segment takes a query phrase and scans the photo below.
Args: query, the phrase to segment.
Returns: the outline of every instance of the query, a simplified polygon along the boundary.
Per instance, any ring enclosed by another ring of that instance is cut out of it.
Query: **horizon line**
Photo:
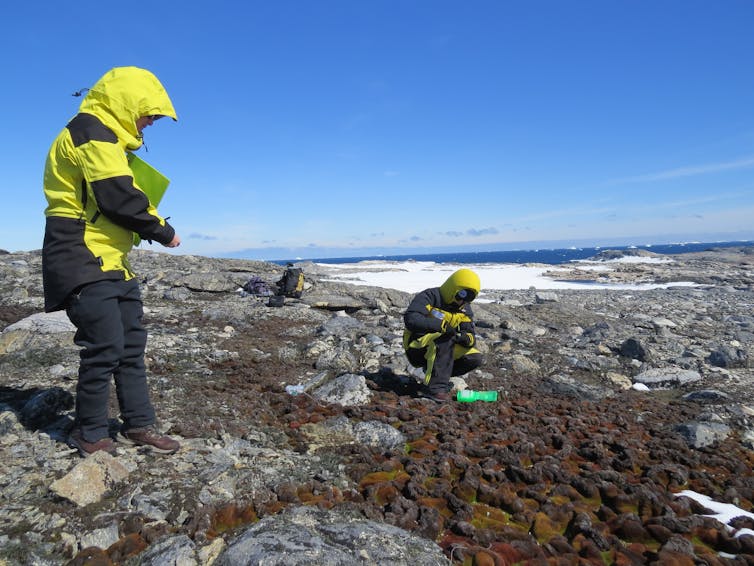
[[[521,247],[511,247],[511,244],[485,244],[484,249],[468,246],[459,246],[454,249],[441,246],[409,249],[391,248],[362,248],[354,250],[348,250],[344,248],[322,248],[323,254],[311,255],[299,253],[305,249],[298,249],[299,254],[294,255],[296,248],[290,248],[291,256],[260,258],[254,256],[254,252],[259,253],[259,248],[226,253],[215,257],[239,259],[257,259],[261,261],[280,262],[319,261],[339,259],[379,259],[385,257],[401,257],[464,254],[489,254],[505,252],[525,252],[594,249],[649,248],[657,246],[716,245],[726,244],[728,248],[737,245],[754,245],[754,237],[749,238],[725,238],[703,239],[695,238],[637,243],[635,239],[631,241],[620,243],[613,242],[600,244],[591,241],[578,244],[571,240],[560,240],[522,243]],[[269,251],[283,249],[279,248],[263,248]],[[506,249],[495,248],[496,245],[507,246]],[[334,255],[327,255],[328,250]]]

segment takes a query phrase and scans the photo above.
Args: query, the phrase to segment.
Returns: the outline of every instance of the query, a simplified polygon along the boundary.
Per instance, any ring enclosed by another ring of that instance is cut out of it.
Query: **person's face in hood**
[[[458,305],[467,304],[474,300],[479,293],[480,289],[480,281],[478,275],[469,269],[460,269],[454,273],[441,285],[440,289],[441,295],[445,304],[453,304]]]
[[[159,115],[150,115],[148,116],[142,116],[136,120],[136,125],[138,133],[141,134],[143,131],[143,129],[154,124],[154,122],[163,117]]]
[[[177,120],[175,110],[162,84],[150,71],[135,67],[116,67],[105,73],[90,90],[79,108],[79,112],[91,114],[97,117],[109,128],[115,132],[124,149],[132,151],[142,147],[142,130],[152,124],[157,117],[164,116]]]

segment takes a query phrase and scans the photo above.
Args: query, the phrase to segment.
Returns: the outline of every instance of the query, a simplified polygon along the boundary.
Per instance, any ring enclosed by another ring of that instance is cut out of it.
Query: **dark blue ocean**
[[[429,254],[392,255],[328,258],[319,258],[307,260],[319,263],[342,264],[370,260],[391,261],[395,262],[406,261],[423,261],[439,263],[458,263],[462,264],[495,263],[520,264],[526,263],[561,264],[575,260],[588,259],[607,249],[614,250],[641,249],[660,254],[678,254],[702,251],[715,248],[754,246],[754,241],[738,241],[732,242],[661,244],[650,245],[591,247],[555,249],[519,250]],[[273,263],[284,264],[301,260],[281,260]]]

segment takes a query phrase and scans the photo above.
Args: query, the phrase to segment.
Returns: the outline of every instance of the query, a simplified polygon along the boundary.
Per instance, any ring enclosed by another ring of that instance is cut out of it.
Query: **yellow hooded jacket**
[[[409,348],[426,349],[425,357],[427,364],[425,375],[427,384],[431,378],[435,354],[434,340],[450,329],[471,335],[471,347],[455,346],[453,355],[455,359],[467,354],[480,352],[473,347],[475,340],[475,328],[471,306],[466,303],[460,305],[454,301],[457,293],[463,289],[472,290],[475,298],[479,293],[481,286],[478,274],[468,269],[460,269],[455,272],[439,287],[427,289],[417,294],[410,303],[404,315],[405,330],[403,340],[404,349],[408,352]]]
[[[48,205],[45,210],[46,224],[43,248],[43,278],[46,312],[60,310],[71,292],[85,284],[102,280],[128,280],[134,276],[126,258],[133,245],[133,234],[168,245],[176,232],[158,213],[139,186],[135,183],[125,153],[139,149],[143,142],[135,124],[138,118],[151,115],[167,116],[178,120],[171,101],[159,80],[149,71],[134,67],[119,67],[110,70],[91,88],[80,106],[78,114],[70,121],[53,142],[47,157],[44,174],[44,192]]]

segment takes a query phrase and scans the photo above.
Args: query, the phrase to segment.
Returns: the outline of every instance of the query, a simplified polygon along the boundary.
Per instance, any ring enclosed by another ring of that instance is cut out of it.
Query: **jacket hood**
[[[116,67],[104,74],[89,91],[80,106],[79,111],[94,115],[115,132],[119,140],[127,150],[135,150],[142,146],[142,137],[136,127],[136,120],[141,117],[151,115],[168,116],[177,121],[177,116],[172,103],[166,91],[156,76],[149,71],[135,67]]]
[[[471,289],[477,297],[481,288],[479,276],[474,272],[468,269],[459,269],[450,276],[440,287],[440,291],[443,301],[447,304],[451,303],[455,298],[456,294],[462,289]]]

